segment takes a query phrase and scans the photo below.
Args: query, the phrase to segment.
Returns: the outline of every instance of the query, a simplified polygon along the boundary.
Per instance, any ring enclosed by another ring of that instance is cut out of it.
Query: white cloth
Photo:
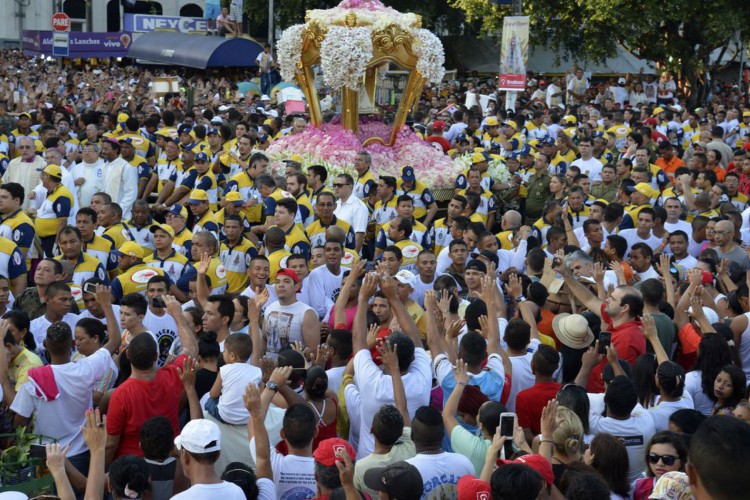
[[[22,185],[26,193],[31,193],[41,180],[41,172],[47,164],[41,155],[36,155],[30,163],[23,161],[21,157],[15,158],[9,162],[6,171],[2,177],[3,183],[15,182]],[[22,202],[21,209],[28,210],[30,206],[30,201],[27,196]]]
[[[241,488],[235,484],[227,481],[222,481],[221,483],[213,484],[195,484],[188,489],[172,497],[172,500],[203,500],[209,498],[220,498],[223,500],[245,500],[246,496]]]
[[[366,233],[369,216],[369,211],[364,202],[352,194],[345,203],[340,199],[336,201],[337,205],[334,214],[337,218],[347,222],[351,225],[352,229],[355,233]]]
[[[628,419],[620,420],[603,416],[599,413],[590,412],[589,417],[590,429],[592,433],[608,433],[618,438],[625,444],[629,460],[628,482],[632,483],[646,470],[645,455],[645,449],[649,441],[656,431],[653,419],[646,410],[637,404]]]
[[[84,309],[78,316],[78,320],[86,318],[90,318],[98,320],[106,326],[106,318],[98,318],[92,315],[88,309]],[[122,331],[120,320],[120,305],[112,305],[115,318],[121,331]]]
[[[710,416],[713,410],[714,402],[703,392],[702,383],[702,371],[697,370],[686,373],[685,384],[685,392],[689,393],[694,403],[694,409],[706,416]],[[713,382],[708,389],[713,392]]]
[[[52,322],[47,319],[45,314],[31,321],[30,330],[33,335],[39,351],[43,350],[42,343],[46,337],[47,331]],[[67,313],[62,319],[62,321],[68,324],[71,328],[71,332],[74,332],[76,324],[79,320],[79,316],[73,313]]]
[[[332,306],[334,305],[336,296],[340,290],[343,274],[347,270],[341,267],[338,275],[333,274],[325,264],[312,270],[305,281],[308,288],[309,305],[316,311],[320,320],[327,321]]]
[[[582,174],[586,174],[592,183],[597,182],[601,182],[601,172],[603,165],[601,161],[593,157],[585,161],[584,159],[578,158],[571,163],[572,166],[576,166],[580,168]]]
[[[261,369],[246,363],[238,362],[224,365],[220,368],[220,374],[222,382],[221,394],[219,398],[218,407],[219,414],[225,422],[234,425],[239,425],[246,424],[250,416],[244,404],[243,398],[246,388],[249,384],[258,385],[262,377]]]
[[[628,256],[633,245],[637,243],[644,243],[648,245],[651,249],[655,251],[657,247],[661,245],[662,240],[652,234],[649,234],[649,237],[645,239],[639,236],[637,232],[639,230],[635,229],[627,229],[619,231],[619,235],[626,239],[628,243],[628,252],[627,254]]]
[[[294,455],[282,456],[273,446],[271,450],[271,462],[274,482],[277,490],[277,499],[282,500],[292,500],[300,498],[313,498],[316,494],[317,488],[316,483],[313,457],[302,457]],[[254,436],[249,445],[254,462],[257,458],[256,443]]]
[[[160,369],[168,358],[173,343],[179,338],[177,325],[173,317],[165,312],[163,316],[158,316],[152,312],[151,308],[149,307],[144,318],[143,323],[144,327],[151,333],[157,344],[157,349],[159,353],[157,364]]]
[[[290,344],[297,341],[304,342],[302,328],[304,317],[307,312],[314,310],[309,306],[301,302],[297,301],[289,305],[282,305],[278,300],[266,307],[264,314],[264,318],[265,334],[267,339],[266,354],[271,357],[276,358],[281,350]]]
[[[512,367],[511,387],[507,403],[508,411],[515,412],[515,407],[516,397],[518,393],[533,386],[536,381],[531,369],[531,361],[534,353],[542,343],[537,339],[531,339],[526,353],[522,356],[509,356]]]
[[[114,160],[105,164],[102,185],[103,190],[112,197],[112,201],[118,204],[122,209],[123,213],[122,220],[130,219],[132,215],[132,206],[137,197],[138,187],[138,173],[137,168],[131,165],[120,156]]]
[[[374,446],[374,437],[370,431],[374,416],[383,404],[395,404],[391,377],[384,374],[380,367],[374,363],[369,349],[362,349],[354,356],[354,382],[365,397],[361,398],[360,410],[361,414],[359,433],[359,446],[357,452],[357,458],[362,458],[373,452]],[[432,370],[429,357],[422,347],[416,347],[413,360],[406,374],[402,376],[409,414],[413,418],[417,409],[428,404],[432,385]],[[474,467],[470,467],[470,474]]]
[[[457,453],[444,452],[437,454],[419,454],[405,461],[417,468],[422,478],[424,488],[422,500],[438,500],[448,498],[458,498],[457,483],[462,476],[475,474],[475,468],[467,457]]]
[[[71,174],[74,179],[84,178],[84,183],[71,192],[75,194],[80,205],[86,207],[90,206],[91,199],[94,194],[102,190],[102,184],[104,176],[104,160],[98,159],[96,163],[92,164],[81,162],[74,165],[71,169]]]
[[[653,420],[656,432],[669,430],[669,417],[676,411],[683,409],[694,409],[694,404],[692,398],[688,392],[685,390],[683,395],[677,402],[670,402],[660,401],[654,406],[649,408],[648,411]]]
[[[94,386],[102,379],[108,367],[116,370],[109,351],[102,348],[91,355],[75,362],[70,362],[60,365],[51,365],[60,396],[51,401],[46,401],[36,396],[36,390],[30,381],[23,384],[11,406],[11,410],[28,419],[35,412],[34,433],[58,439],[62,446],[72,445],[66,456],[71,457],[82,453],[88,450],[81,431],[84,422],[86,410],[92,407],[92,393]]]
[[[678,220],[678,221],[674,223],[668,222],[669,221],[664,222],[664,226],[665,230],[671,233],[677,230],[684,231],[689,237],[692,233],[692,228],[691,224],[687,222],[682,220]]]

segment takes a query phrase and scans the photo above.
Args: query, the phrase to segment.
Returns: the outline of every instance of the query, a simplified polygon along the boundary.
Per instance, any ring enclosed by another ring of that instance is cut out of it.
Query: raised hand
[[[451,321],[447,326],[445,335],[447,339],[451,339],[456,338],[460,334],[461,330],[465,324],[465,321],[461,319]]]
[[[521,278],[519,278],[517,274],[512,274],[508,277],[508,281],[505,287],[507,292],[510,297],[514,300],[523,295]]]
[[[188,388],[193,387],[194,389],[197,373],[197,360],[188,357],[184,361],[182,367],[177,366],[178,375],[182,383],[183,387]]]
[[[275,368],[271,375],[269,381],[276,383],[280,388],[288,383],[288,380],[294,369],[292,366],[287,366],[283,367],[279,367]]]
[[[642,330],[644,334],[647,338],[657,338],[657,331],[655,322],[653,318],[650,314],[645,314],[641,319],[642,326]]]
[[[196,268],[198,275],[204,275],[208,272],[211,262],[211,256],[207,252],[203,252],[200,260],[197,264]]]
[[[368,301],[374,296],[378,289],[378,278],[376,273],[371,272],[364,277],[362,285],[359,292],[360,300]]]
[[[84,425],[81,429],[84,439],[90,451],[104,453],[107,438],[106,423],[106,416],[101,416],[99,409],[86,411]]]
[[[457,385],[466,385],[471,377],[468,374],[466,363],[462,359],[458,359],[455,366],[453,370],[454,374],[454,378]]]
[[[264,287],[262,291],[256,286],[255,295],[252,300],[255,302],[259,309],[262,309],[263,307],[268,301],[270,297],[270,293],[268,287]]]
[[[550,438],[556,429],[557,427],[557,420],[556,415],[558,406],[558,402],[554,399],[551,399],[543,409],[540,422],[541,433],[544,438]]]
[[[95,294],[97,302],[103,307],[107,306],[112,304],[112,298],[111,287],[106,286],[101,284],[96,284],[96,290]]]
[[[247,385],[243,398],[244,405],[245,407],[251,415],[258,414],[261,408],[260,394],[260,390],[258,386],[252,383]]]
[[[593,347],[589,347],[583,354],[581,359],[582,365],[591,368],[595,366],[600,362],[603,357],[604,356],[598,353],[599,347],[599,343],[597,340]]]
[[[400,371],[398,361],[397,353],[398,345],[396,344],[390,345],[386,340],[382,346],[378,346],[377,349],[380,354],[382,361],[383,366],[385,366],[390,374]]]

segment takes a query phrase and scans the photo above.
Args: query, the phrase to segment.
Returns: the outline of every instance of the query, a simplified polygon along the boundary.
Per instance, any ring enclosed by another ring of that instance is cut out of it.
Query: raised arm
[[[200,308],[205,308],[207,302],[210,295],[210,290],[206,283],[206,275],[210,266],[211,257],[206,251],[201,255],[201,259],[196,266],[197,275],[196,288],[196,299]]]
[[[379,277],[380,286],[391,307],[397,321],[404,333],[410,337],[414,343],[416,347],[422,346],[422,340],[417,327],[414,321],[403,303],[399,298],[396,291],[395,279],[383,272]]]
[[[675,290],[670,272],[671,264],[669,255],[662,253],[659,258],[660,259],[659,268],[660,274],[662,275],[665,289],[666,299],[669,304],[675,304]]]
[[[349,299],[352,287],[354,283],[364,270],[366,264],[366,260],[361,260],[353,265],[350,274],[345,280],[334,305],[334,326],[342,324],[346,324],[346,305]]]
[[[594,295],[589,288],[578,281],[570,272],[559,257],[556,256],[555,261],[554,270],[558,272],[563,278],[567,287],[577,300],[581,302],[589,311],[601,316],[601,307],[604,302]]]
[[[106,416],[101,416],[99,410],[87,410],[86,418],[82,432],[85,441],[90,451],[90,461],[88,475],[86,483],[85,500],[98,500],[102,498],[104,494],[105,472],[105,450],[107,437],[106,426]]]
[[[244,397],[244,403],[251,416],[248,422],[248,436],[250,441],[255,436],[255,459],[257,470],[257,477],[272,479],[270,440],[265,425],[265,416],[275,392],[267,387],[262,391],[252,383],[247,385]],[[280,387],[285,384],[293,367],[285,367],[277,368],[271,378]]]
[[[716,333],[716,332],[713,326],[708,320],[703,310],[703,294],[708,292],[701,286],[696,291],[691,300],[692,316],[697,322],[700,328],[700,333],[703,335],[710,333]]]
[[[196,380],[197,366],[197,361],[190,358],[186,358],[183,363],[183,367],[177,367],[179,376],[186,394],[189,407],[189,416],[190,420],[203,419],[203,413],[200,404],[195,384]]]
[[[701,271],[695,268],[687,271],[686,273],[686,277],[689,283],[689,286],[682,295],[674,310],[674,323],[680,328],[689,322],[687,311],[691,299],[698,287],[700,286],[702,278]]]
[[[589,347],[583,354],[581,360],[581,367],[574,381],[576,385],[586,388],[588,384],[588,380],[592,370],[601,360],[604,355],[598,354],[598,340],[594,346]]]
[[[460,400],[463,394],[469,379],[466,366],[463,360],[459,359],[456,363],[454,370],[455,386],[444,406],[442,415],[447,435],[450,437],[454,428],[459,425],[456,417]]]
[[[405,427],[409,427],[411,423],[403,381],[399,368],[397,354],[398,345],[395,344],[391,346],[386,342],[383,347],[379,349],[383,363],[391,377],[393,386],[395,407],[399,410],[403,418]]]
[[[264,287],[263,293],[256,289],[255,296],[248,301],[248,309],[249,331],[253,348],[252,347],[251,364],[260,368],[260,361],[263,355],[265,349],[263,343],[260,323],[261,317],[261,310],[264,304],[268,301],[269,295],[268,287]]]
[[[178,327],[178,334],[182,345],[183,353],[195,359],[198,354],[198,346],[197,339],[191,327],[188,323],[182,312],[182,307],[175,297],[170,295],[163,296],[167,311],[174,319]]]
[[[361,350],[368,348],[367,343],[367,314],[370,298],[377,292],[378,280],[375,273],[368,273],[363,280],[358,299],[357,309],[352,329],[352,333],[353,351],[355,354]]]
[[[440,333],[441,329],[438,325],[437,315],[438,313],[438,302],[436,296],[436,292],[432,290],[425,291],[424,300],[426,312],[426,333],[428,346],[433,356],[442,353],[449,353],[450,347],[446,340]],[[446,290],[442,290],[440,295],[445,297],[445,300],[441,299],[440,303],[444,304],[445,310],[442,314],[447,315],[450,301],[449,292]]]
[[[117,320],[114,313],[112,305],[112,295],[110,287],[99,284],[97,284],[95,293],[97,301],[101,306],[104,313],[107,326],[107,332],[108,338],[107,342],[103,347],[113,354],[120,348],[121,342],[121,335]]]
[[[662,345],[658,337],[655,321],[651,315],[644,315],[642,318],[642,328],[647,340],[651,344],[656,356],[657,362],[659,365],[664,362],[669,361],[667,354]]]

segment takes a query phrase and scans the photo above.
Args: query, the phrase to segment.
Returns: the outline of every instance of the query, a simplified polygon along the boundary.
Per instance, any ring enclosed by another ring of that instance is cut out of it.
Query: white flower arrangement
[[[372,10],[364,9],[352,9],[337,7],[324,10],[319,9],[308,11],[308,19],[311,21],[318,21],[324,25],[345,24],[348,13],[355,11],[360,25],[370,25],[375,30],[394,24],[405,30],[410,31],[418,24],[418,15],[411,13],[401,13],[392,8],[384,7]]]
[[[425,29],[419,29],[416,33],[418,60],[416,68],[428,81],[434,84],[439,84],[443,79],[445,72],[444,66],[445,58],[443,46],[439,38],[429,31]]]
[[[337,90],[344,87],[357,91],[360,87],[369,61],[372,56],[372,41],[370,29],[366,27],[349,28],[338,26],[330,26],[327,34],[320,47],[321,67],[325,84]]]
[[[488,167],[488,171],[490,176],[494,181],[507,184],[511,181],[513,177],[509,170],[508,170],[504,160],[501,158],[497,158],[490,161]]]
[[[294,82],[296,78],[297,66],[301,58],[303,42],[302,32],[306,25],[298,24],[288,27],[283,33],[277,45],[277,54],[280,66],[281,75],[283,80],[289,82]]]

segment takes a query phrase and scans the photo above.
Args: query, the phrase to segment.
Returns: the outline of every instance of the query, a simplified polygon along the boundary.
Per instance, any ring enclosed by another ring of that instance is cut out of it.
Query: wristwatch
[[[275,392],[278,392],[279,389],[278,384],[272,381],[270,381],[266,383],[266,388],[267,388]]]
[[[521,295],[515,299],[515,302],[518,303],[525,301],[526,299],[524,295]]]

